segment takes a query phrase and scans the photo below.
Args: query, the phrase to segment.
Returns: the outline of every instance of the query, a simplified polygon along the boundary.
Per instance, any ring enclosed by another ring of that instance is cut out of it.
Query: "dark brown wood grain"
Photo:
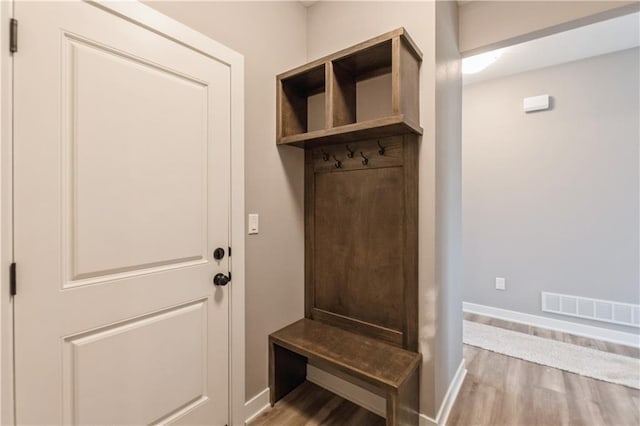
[[[316,130],[311,132],[300,134],[295,134],[288,136],[283,136],[278,142],[279,145],[289,145],[304,148],[312,148],[336,143],[386,137],[400,134],[411,133],[422,135],[423,129],[415,123],[407,121],[403,115],[397,115],[364,121],[329,129]]]
[[[306,380],[306,371],[307,359],[303,356],[297,353],[287,350],[276,344],[270,338],[269,345],[269,374],[270,402],[272,406],[279,400],[288,394]]]
[[[399,111],[403,113],[406,121],[413,123],[419,123],[419,69],[420,63],[416,60],[406,39],[399,39],[398,47],[399,51],[398,60],[399,58],[399,80],[398,84],[399,98]]]
[[[306,133],[308,130],[308,97],[325,91],[325,80],[326,74],[324,65],[320,65],[303,73],[295,75],[285,79],[278,79],[277,84],[278,95],[277,122],[278,140],[287,136]]]
[[[315,190],[314,167],[314,153],[310,148],[305,151],[305,189],[304,193],[305,235],[305,281],[304,290],[305,318],[311,318],[314,305],[315,296],[313,283],[314,259],[313,255],[315,242],[315,222],[314,218],[315,204]]]
[[[277,143],[303,147],[311,147],[323,144],[387,136],[409,132],[421,135],[423,131],[419,124],[418,92],[419,68],[422,55],[404,29],[401,28],[278,75]],[[357,123],[356,101],[358,88],[357,82],[388,73],[392,75],[391,115]],[[311,131],[307,128],[308,96],[325,91],[325,128]]]
[[[327,172],[338,173],[348,170],[368,170],[386,167],[402,167],[404,159],[404,155],[403,146],[404,136],[397,136],[375,139],[350,141],[339,144],[325,145],[319,148],[313,149],[307,149],[307,151],[312,153],[311,161],[314,173],[320,173]],[[333,155],[342,162],[340,169],[336,169]],[[383,156],[379,154],[380,145],[384,148],[385,152]],[[329,160],[325,161],[322,154],[329,154]],[[363,156],[368,159],[367,165],[363,165]],[[353,158],[349,158],[349,151],[354,152]]]
[[[417,268],[418,162],[417,136],[408,135],[359,141],[306,150],[305,201],[306,248],[305,257],[305,317],[314,319],[383,340],[416,351],[418,344]],[[369,161],[364,165],[361,152]],[[334,157],[342,163],[338,169]],[[355,154],[349,159],[349,151]],[[383,156],[378,152],[383,147]]]
[[[402,331],[396,330],[348,316],[335,313],[317,308],[312,308],[312,313],[311,318],[318,321],[350,331],[382,340],[388,343],[393,344],[399,347],[403,347],[404,335]]]
[[[404,201],[403,242],[403,260],[404,264],[403,271],[404,298],[403,309],[403,347],[410,350],[418,351],[419,341],[418,316],[418,289],[419,285],[418,278],[418,243],[418,220],[418,204],[419,200],[418,186],[419,178],[418,161],[419,149],[417,136],[409,134],[405,136],[403,154],[404,187],[403,192]]]
[[[330,111],[331,121],[329,128],[351,124],[356,122],[356,80],[353,74],[338,63],[329,62],[328,69],[332,69],[331,82],[331,91],[330,89],[331,99],[328,103]]]
[[[413,371],[394,396],[396,400],[393,408],[394,416],[387,416],[387,425],[419,425],[419,393],[420,381],[419,369]],[[391,404],[387,401],[388,412]]]
[[[295,74],[281,80],[283,84],[298,93],[298,94],[308,96],[322,92],[325,88],[326,78],[325,64],[321,64],[302,73]]]
[[[418,424],[419,379],[418,326],[418,145],[422,131],[418,118],[418,72],[421,54],[403,29],[399,29],[278,76],[277,143],[305,147],[305,318],[270,335],[270,383],[272,404],[303,382],[307,362],[377,394],[387,399],[387,425]],[[362,122],[357,121],[357,82],[385,73],[391,73],[392,96],[390,100],[392,115]],[[325,90],[325,129],[308,132],[308,97]]]
[[[391,79],[392,88],[391,95],[391,110],[393,115],[397,115],[401,114],[400,93],[401,82],[400,81],[400,69],[401,65],[400,60],[400,42],[399,38],[394,38],[392,41],[392,56]]]
[[[348,170],[338,173],[315,173],[315,254],[314,258],[315,307],[323,310],[402,332],[404,291],[403,234],[404,221],[403,170],[400,166],[383,168]]]
[[[280,128],[282,133],[282,137],[299,134],[307,132],[307,97],[301,94],[291,87],[286,86],[283,82],[281,89],[281,93],[280,97],[281,101],[280,109],[281,121]]]
[[[351,55],[359,51],[363,51],[379,44],[387,42],[396,37],[400,37],[406,40],[411,47],[413,53],[417,60],[421,61],[422,57],[422,53],[415,43],[404,28],[399,28],[365,41],[339,51],[282,73],[277,76],[280,79],[285,79],[292,76],[303,73],[327,62],[333,60],[337,60]]]
[[[380,75],[387,74],[391,71],[392,55],[392,40],[400,37],[394,37],[367,48],[354,51],[350,54],[333,60],[334,64],[339,65],[340,69],[348,72],[355,81],[360,81]]]
[[[270,335],[269,339],[271,348],[270,367],[270,385],[272,406],[304,381],[306,370],[306,361],[350,382],[386,398],[387,404],[386,424],[391,426],[404,425],[418,425],[419,399],[419,370],[422,356],[418,353],[407,351],[379,340],[356,334],[309,319],[302,319]]]
[[[418,368],[421,358],[420,354],[402,349],[379,340],[307,319],[302,319],[270,335],[271,342],[314,361],[328,363],[338,370],[371,384],[380,389],[380,393],[398,389],[412,372]]]

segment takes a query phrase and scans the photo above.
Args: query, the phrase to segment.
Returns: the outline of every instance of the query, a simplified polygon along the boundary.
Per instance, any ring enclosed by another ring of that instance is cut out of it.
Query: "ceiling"
[[[614,52],[640,46],[640,13],[633,13],[560,33],[537,39],[505,48],[500,58],[479,73],[462,75],[464,84],[474,83],[518,73]]]
[[[321,0],[298,0],[300,3],[306,7],[310,7]],[[461,6],[476,0],[457,0],[458,5]]]

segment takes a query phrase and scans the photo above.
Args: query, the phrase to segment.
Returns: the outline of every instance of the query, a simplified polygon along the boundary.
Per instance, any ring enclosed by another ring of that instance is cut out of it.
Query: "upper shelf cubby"
[[[327,143],[340,142],[381,137],[410,132],[422,135],[422,129],[419,124],[419,70],[422,54],[403,27],[281,74],[277,76],[277,143],[304,147]]]
[[[308,108],[310,97],[324,93],[326,85],[325,80],[326,73],[324,64],[317,66],[305,71],[280,80],[280,88],[281,120],[282,124],[281,131],[283,137],[307,133],[309,132],[309,113]]]

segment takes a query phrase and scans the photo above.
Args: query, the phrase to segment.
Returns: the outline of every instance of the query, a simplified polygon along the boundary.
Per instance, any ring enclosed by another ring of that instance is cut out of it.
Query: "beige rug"
[[[604,381],[627,386],[636,389],[640,389],[640,359],[625,356],[549,339],[469,321],[463,321],[463,343],[473,346],[543,365]]]

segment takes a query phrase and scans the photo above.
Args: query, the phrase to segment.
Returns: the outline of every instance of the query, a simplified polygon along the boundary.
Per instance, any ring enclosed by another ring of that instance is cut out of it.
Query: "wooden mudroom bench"
[[[386,425],[418,425],[420,354],[418,312],[418,150],[420,134],[419,83],[422,53],[403,27],[281,74],[277,76],[277,145],[298,147],[305,150],[304,201],[305,223],[305,318],[269,335],[270,362],[269,381],[272,405],[306,380],[307,363],[386,399]]]
[[[269,336],[270,358],[270,392],[272,405],[306,380],[306,366],[308,362],[345,380],[362,387],[386,399],[386,425],[418,425],[419,383],[419,367],[421,363],[421,355],[364,335],[357,334],[310,319],[302,319],[274,333]]]

